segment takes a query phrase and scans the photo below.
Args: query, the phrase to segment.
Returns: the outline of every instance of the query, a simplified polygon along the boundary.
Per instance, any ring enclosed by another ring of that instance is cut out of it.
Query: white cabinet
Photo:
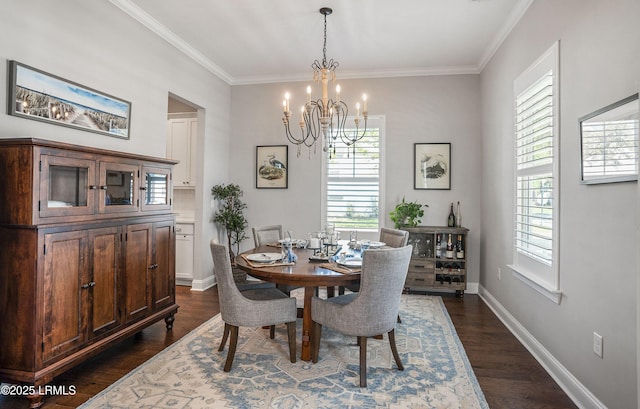
[[[173,169],[173,176],[174,188],[194,188],[196,185],[195,160],[195,156],[197,149],[197,128],[198,124],[196,118],[174,118],[168,120],[167,151],[167,157],[180,161]]]
[[[176,241],[176,254],[175,261],[176,283],[180,285],[186,285],[191,286],[193,278],[194,254],[194,224],[190,223],[176,223],[176,229],[175,233]]]

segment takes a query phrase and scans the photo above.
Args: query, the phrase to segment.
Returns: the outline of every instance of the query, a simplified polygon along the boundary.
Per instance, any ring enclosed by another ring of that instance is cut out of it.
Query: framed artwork
[[[284,189],[288,188],[288,145],[271,145],[267,146],[256,146],[256,188],[265,188]]]
[[[637,93],[579,118],[579,124],[581,148],[581,184],[597,184],[619,182],[634,181],[638,179],[639,161],[637,148],[640,142],[639,130],[640,110],[639,95]]]
[[[447,190],[451,189],[451,143],[414,143],[414,189],[419,190],[427,189],[428,190]]]
[[[125,139],[129,139],[131,104],[125,101],[23,64],[16,61],[9,61],[8,114],[15,116],[42,121]]]

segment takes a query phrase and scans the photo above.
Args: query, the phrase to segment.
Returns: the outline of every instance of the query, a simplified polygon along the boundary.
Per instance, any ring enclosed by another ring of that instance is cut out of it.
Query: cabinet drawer
[[[435,267],[435,263],[431,260],[416,260],[412,259],[409,266],[409,271],[412,272],[431,272],[433,271]]]
[[[175,230],[176,234],[187,235],[193,235],[194,233],[194,224],[188,223],[176,223],[176,225]]]
[[[405,283],[406,286],[432,286],[434,281],[434,274],[430,273],[421,272],[421,273],[409,271]]]

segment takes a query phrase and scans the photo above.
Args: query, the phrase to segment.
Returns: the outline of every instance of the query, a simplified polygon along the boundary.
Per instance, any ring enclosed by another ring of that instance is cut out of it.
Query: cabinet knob
[[[153,264],[149,266],[149,269],[155,269],[159,267],[158,264]]]
[[[101,186],[100,185],[100,189],[105,191],[108,190],[108,186],[103,186],[105,185]]]
[[[91,190],[96,190],[99,188],[95,185],[90,185],[89,188]]]
[[[97,284],[93,281],[88,283],[87,283],[81,286],[82,289],[87,289],[91,287],[93,287]]]

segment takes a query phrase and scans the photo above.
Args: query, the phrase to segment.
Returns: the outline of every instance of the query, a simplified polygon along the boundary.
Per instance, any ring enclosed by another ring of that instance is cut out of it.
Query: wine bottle
[[[442,246],[441,245],[441,236],[440,234],[436,234],[436,258],[440,258],[442,257],[441,250]]]
[[[461,227],[462,225],[462,219],[461,210],[460,201],[457,202],[457,207],[455,216],[456,220],[456,227]]]
[[[448,218],[448,227],[455,227],[456,225],[456,217],[454,213],[453,206],[453,201],[450,206],[450,212]]]
[[[454,254],[453,249],[453,247],[451,235],[449,232],[446,250],[446,258],[451,259],[452,259]]]
[[[464,249],[462,239],[462,235],[459,234],[457,237],[456,248],[456,258],[460,259],[464,259]]]

